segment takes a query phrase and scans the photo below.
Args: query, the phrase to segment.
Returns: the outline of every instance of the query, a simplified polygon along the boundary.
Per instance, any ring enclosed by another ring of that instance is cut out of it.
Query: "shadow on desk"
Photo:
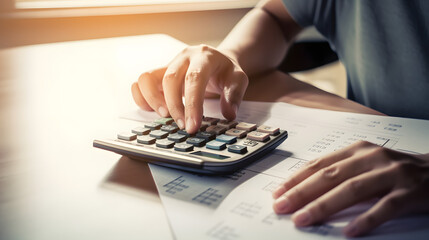
[[[148,165],[147,163],[134,160],[124,156],[122,156],[116,164],[107,175],[103,182],[101,184],[102,187],[127,194],[134,195],[140,197],[144,197],[150,200],[159,202],[160,201],[157,189]]]

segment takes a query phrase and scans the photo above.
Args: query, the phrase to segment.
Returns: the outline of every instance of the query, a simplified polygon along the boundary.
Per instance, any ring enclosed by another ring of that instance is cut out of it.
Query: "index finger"
[[[220,68],[215,61],[210,61],[206,58],[198,58],[192,60],[189,65],[185,78],[185,88],[184,92],[185,96],[185,108],[186,130],[187,132],[192,133],[197,132],[201,124],[202,119],[203,115],[203,106],[205,94],[206,87],[209,80],[215,70]]]

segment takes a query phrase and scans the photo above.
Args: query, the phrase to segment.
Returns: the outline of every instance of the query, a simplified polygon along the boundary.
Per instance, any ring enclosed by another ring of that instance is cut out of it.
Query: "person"
[[[204,97],[216,95],[220,96],[220,108],[225,119],[234,119],[249,83],[253,77],[275,70],[282,60],[290,44],[300,31],[307,26],[315,26],[328,41],[346,67],[348,80],[348,98],[385,114],[395,116],[429,119],[429,14],[429,0],[367,0],[353,1],[331,0],[267,0],[261,2],[243,18],[217,48],[204,45],[187,47],[165,67],[144,73],[132,87],[133,97],[137,105],[144,110],[155,111],[163,117],[172,116],[180,128],[192,133],[199,129],[203,113]],[[391,219],[409,213],[429,213],[429,154],[416,154],[402,153],[366,142],[358,142],[346,148],[315,160],[299,171],[273,192],[274,202],[273,208],[276,213],[293,213],[292,219],[297,226],[306,226],[325,220],[331,215],[357,203],[375,198],[379,199],[375,205],[352,220],[344,229],[345,236],[352,237],[362,235]],[[291,92],[300,91],[300,99],[311,99],[315,106],[330,109],[342,101],[338,97],[289,77],[287,90]],[[181,100],[185,97],[185,106]]]

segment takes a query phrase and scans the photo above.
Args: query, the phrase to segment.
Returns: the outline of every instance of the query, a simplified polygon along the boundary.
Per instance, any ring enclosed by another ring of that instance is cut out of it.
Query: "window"
[[[94,16],[101,15],[116,15],[131,14],[152,13],[175,12],[193,11],[214,10],[252,8],[260,0],[0,0],[8,3],[7,5],[12,7],[7,15],[17,17],[44,18],[59,17]]]
[[[245,8],[254,6],[259,0],[15,0],[15,5],[17,9],[36,9],[59,8],[73,8],[96,7],[130,6],[147,6],[156,7],[175,6],[180,8],[180,5],[185,6],[204,6],[207,8]]]

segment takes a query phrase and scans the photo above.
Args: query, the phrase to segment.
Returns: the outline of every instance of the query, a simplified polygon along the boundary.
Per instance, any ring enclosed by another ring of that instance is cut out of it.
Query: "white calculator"
[[[180,130],[172,118],[161,118],[153,122],[137,126],[128,132],[119,133],[115,139],[93,140],[93,146],[118,153],[134,159],[183,170],[205,174],[227,174],[235,171],[259,159],[282,143],[288,136],[288,132],[273,126],[259,125],[252,123],[232,121],[209,117],[204,117],[199,131],[195,134],[189,134],[184,130]]]

